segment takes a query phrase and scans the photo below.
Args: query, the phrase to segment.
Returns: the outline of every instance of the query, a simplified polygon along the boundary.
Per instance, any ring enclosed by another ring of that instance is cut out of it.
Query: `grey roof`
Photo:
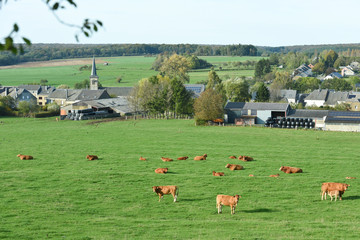
[[[134,87],[104,87],[100,89],[103,89],[107,91],[109,95],[113,95],[118,97],[121,96],[129,96],[133,88]]]
[[[191,91],[195,94],[195,97],[199,97],[201,93],[205,90],[205,85],[203,84],[184,84],[184,85],[186,89],[186,90]]]
[[[327,97],[329,91],[326,89],[318,89],[320,90],[315,90],[308,95],[304,100],[306,101],[307,100],[321,100],[325,101]]]
[[[41,89],[41,85],[20,85],[17,87],[25,89],[29,91],[39,91]]]
[[[3,96],[10,96],[15,99],[17,99],[19,95],[24,94],[22,93],[27,93],[34,99],[36,99],[29,91],[23,88],[11,87],[1,87],[0,90],[0,95]]]
[[[333,72],[328,75],[329,76],[330,76],[334,78],[343,78],[343,76],[339,73],[337,72]]]
[[[288,109],[289,105],[288,103],[273,103],[253,102],[245,102],[247,103],[241,102],[228,102],[225,107],[225,109],[235,109],[254,110],[268,110],[281,111],[285,111]]]
[[[282,98],[292,99],[296,99],[297,91],[298,90],[280,90],[280,94]]]
[[[91,74],[91,77],[95,77],[96,76],[97,77],[96,69],[95,58],[94,56],[93,59]]]
[[[56,89],[56,90],[49,94],[48,98],[59,99],[66,99],[67,101],[86,100],[93,100],[103,98],[110,98],[109,94],[104,90],[98,90],[78,89]]]
[[[328,117],[325,120],[326,123],[354,123],[359,124],[360,122],[360,112],[354,111],[329,111]]]
[[[348,98],[349,93],[347,92],[332,92],[330,91],[328,95],[327,100],[326,99],[325,105],[335,105],[339,102],[345,102]]]
[[[39,93],[37,94],[40,95],[48,95],[57,89],[55,87],[47,86],[41,86],[41,89]]]
[[[329,111],[330,110],[316,110],[298,109],[292,109],[287,116],[289,117],[304,118],[322,118],[328,115]]]
[[[115,112],[120,113],[126,114],[127,113],[132,113],[133,111],[129,106],[129,101],[128,103],[127,97],[119,97],[115,98],[101,99],[97,100],[83,101],[73,104],[76,105],[83,105],[84,103],[92,107],[99,108],[110,108],[114,110]]]

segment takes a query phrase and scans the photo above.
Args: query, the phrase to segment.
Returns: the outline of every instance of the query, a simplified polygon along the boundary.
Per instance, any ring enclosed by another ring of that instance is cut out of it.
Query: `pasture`
[[[348,133],[250,127],[195,127],[193,120],[153,120],[119,121],[91,124],[87,121],[64,121],[56,122],[54,118],[42,119],[12,118],[2,118],[1,133],[0,181],[1,187],[0,200],[0,239],[358,239],[360,221],[359,152],[360,134]],[[349,183],[350,187],[345,193],[341,202],[320,201],[321,183],[330,181]],[[241,195],[235,214],[231,216],[229,207],[224,206],[222,215],[217,214],[216,194]],[[177,185],[179,189],[178,202],[174,203],[172,196],[167,195],[158,203],[158,196],[151,190],[154,185]],[[301,174],[286,174],[279,171],[281,165],[300,167],[305,171]],[[254,157],[254,161],[246,162],[227,158],[231,155],[246,155]],[[228,163],[240,164],[246,169],[232,172],[224,166]],[[186,161],[161,162],[160,157],[176,158],[189,155]],[[21,160],[15,156],[20,153],[34,156],[34,160]],[[208,154],[207,161],[193,161],[194,156]],[[97,154],[100,159],[92,162],[86,159],[87,154]],[[167,174],[156,174],[154,170],[161,167],[170,169]],[[212,177],[212,171],[226,172],[224,177]],[[278,173],[280,178],[270,178],[269,175]],[[139,161],[140,156],[146,157],[148,161]],[[346,180],[346,176],[359,178]]]
[[[90,75],[91,69],[80,71],[79,68],[84,65],[92,65],[92,59],[84,59],[60,60],[36,63],[26,64],[15,67],[5,66],[7,67],[0,67],[0,84],[4,86],[16,86],[35,82],[39,83],[43,79],[48,80],[49,84],[55,86],[65,84],[73,87],[75,83],[88,79]],[[112,87],[132,86],[137,82],[143,78],[150,77],[159,73],[150,69],[156,57],[148,57],[140,56],[130,57],[126,57],[96,58],[97,72],[100,82],[103,86]],[[261,59],[258,57],[219,57],[211,56],[209,57],[200,57],[217,66],[223,63],[238,61],[244,61],[248,60],[255,61]],[[255,70],[228,69],[225,71],[218,71],[219,77],[253,76]],[[190,72],[190,83],[195,83],[199,81],[207,79],[209,69],[202,69],[202,70]],[[122,77],[121,83],[117,83],[116,80],[118,77]],[[103,65],[104,62],[109,62],[107,66]]]

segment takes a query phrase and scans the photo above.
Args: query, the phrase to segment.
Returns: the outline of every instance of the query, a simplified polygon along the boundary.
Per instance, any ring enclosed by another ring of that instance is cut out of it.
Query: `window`
[[[29,96],[27,96],[27,99],[29,99]]]
[[[42,97],[39,97],[39,100],[42,100]]]
[[[42,102],[39,102],[39,105],[42,105]]]

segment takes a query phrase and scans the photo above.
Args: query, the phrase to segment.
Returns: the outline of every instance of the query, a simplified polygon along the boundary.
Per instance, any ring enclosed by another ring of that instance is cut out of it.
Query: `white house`
[[[326,100],[327,100],[328,92],[330,92],[326,89],[318,89],[320,90],[315,90],[308,95],[304,100],[306,106],[312,106],[314,105],[318,107],[323,106]]]
[[[355,73],[352,68],[351,66],[347,66],[343,68],[342,67],[341,74],[343,77],[351,76],[354,76],[355,74]]]

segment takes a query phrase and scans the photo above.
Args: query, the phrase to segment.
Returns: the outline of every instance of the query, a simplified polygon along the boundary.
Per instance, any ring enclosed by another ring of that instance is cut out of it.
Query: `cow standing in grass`
[[[217,195],[216,202],[216,206],[218,210],[218,214],[222,213],[222,207],[223,205],[228,206],[230,206],[231,210],[231,214],[235,214],[235,209],[239,200],[241,197],[240,195],[231,196],[227,195]]]

